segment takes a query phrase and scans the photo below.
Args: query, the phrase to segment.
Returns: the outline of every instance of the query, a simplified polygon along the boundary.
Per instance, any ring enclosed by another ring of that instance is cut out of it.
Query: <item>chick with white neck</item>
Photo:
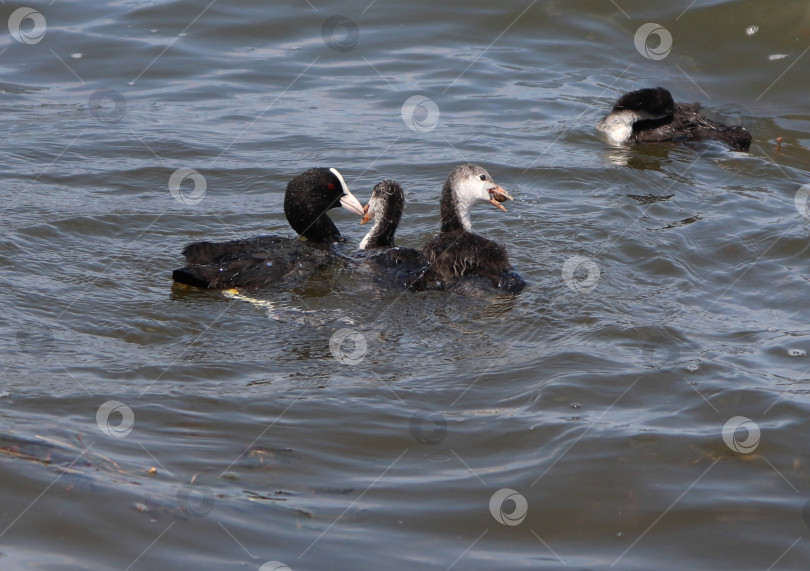
[[[372,227],[359,244],[359,250],[389,247],[394,247],[394,235],[404,210],[404,193],[401,187],[396,181],[388,179],[380,182],[374,187],[369,201],[363,210],[364,214],[360,223],[364,224],[372,220],[374,221]]]
[[[364,208],[364,215],[361,224],[374,220],[373,226],[360,243],[358,249],[364,252],[363,265],[371,271],[375,282],[385,285],[417,291],[432,289],[444,289],[444,284],[436,279],[433,273],[429,271],[426,257],[419,250],[394,246],[394,237],[404,209],[404,190],[395,180],[383,180],[374,187],[369,202]]]
[[[476,275],[489,278],[494,286],[509,293],[518,293],[525,287],[525,281],[513,270],[504,247],[493,241],[473,233],[470,220],[470,212],[477,202],[487,202],[506,212],[501,202],[512,199],[508,192],[495,183],[487,171],[480,166],[468,164],[456,167],[449,176],[444,185],[440,202],[441,214],[440,232],[422,248],[422,252],[428,259],[430,271],[434,273],[440,281],[448,286],[454,285],[466,275]]]

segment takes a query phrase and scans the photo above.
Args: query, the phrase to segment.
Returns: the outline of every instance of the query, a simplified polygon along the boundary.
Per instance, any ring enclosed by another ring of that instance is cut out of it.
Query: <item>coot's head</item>
[[[621,96],[613,108],[613,112],[631,111],[638,115],[638,119],[658,119],[666,117],[672,114],[674,110],[674,101],[671,94],[667,89],[660,87],[654,88],[646,88],[635,91],[629,92]]]
[[[359,249],[368,249],[394,246],[394,235],[400,221],[404,208],[404,192],[401,186],[394,180],[383,180],[374,187],[369,202],[364,209],[365,213],[361,224],[374,220],[372,228],[359,244]]]
[[[340,206],[359,216],[363,216],[363,207],[348,189],[342,176],[336,168],[314,168],[308,170],[291,180],[288,184],[285,196],[284,211],[288,221],[295,231],[309,240],[319,242],[327,242],[340,239],[340,233],[326,214],[328,210]]]
[[[472,207],[479,202],[489,202],[501,210],[506,211],[506,209],[501,203],[512,198],[508,192],[495,183],[487,171],[478,165],[466,164],[455,167],[449,176],[444,187],[442,197],[442,221],[443,229],[450,230],[459,223],[466,231],[471,231],[469,216]]]

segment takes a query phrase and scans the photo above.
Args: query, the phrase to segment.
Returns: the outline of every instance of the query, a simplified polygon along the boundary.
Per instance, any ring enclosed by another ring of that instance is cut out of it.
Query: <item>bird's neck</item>
[[[334,222],[324,213],[313,222],[299,234],[304,237],[309,241],[323,243],[341,241],[342,237]]]
[[[369,249],[389,247],[394,247],[394,237],[396,229],[396,224],[392,224],[389,220],[382,216],[375,218],[374,224],[371,229],[362,240],[358,247],[360,249]]]
[[[447,182],[442,192],[441,203],[441,231],[444,232],[463,230],[471,232],[470,212],[475,201],[459,199],[452,191]]]
[[[326,210],[317,210],[310,206],[301,204],[296,201],[285,201],[284,208],[285,215],[290,226],[301,236],[312,242],[322,242],[320,243],[332,242],[341,240],[341,235],[334,223],[326,213]]]

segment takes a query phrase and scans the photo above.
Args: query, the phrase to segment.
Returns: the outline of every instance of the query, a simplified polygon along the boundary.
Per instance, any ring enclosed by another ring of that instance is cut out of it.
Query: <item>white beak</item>
[[[358,201],[354,195],[346,189],[343,196],[340,199],[340,205],[347,210],[362,217],[366,214],[365,213],[362,204]]]

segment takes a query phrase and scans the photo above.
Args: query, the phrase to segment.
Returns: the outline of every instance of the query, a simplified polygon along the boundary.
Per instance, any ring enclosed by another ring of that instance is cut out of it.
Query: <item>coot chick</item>
[[[505,247],[495,242],[471,232],[470,211],[477,202],[488,202],[506,212],[501,202],[513,199],[505,190],[496,184],[486,170],[477,165],[467,164],[458,166],[451,172],[443,187],[441,198],[441,221],[440,232],[422,248],[422,253],[427,257],[429,270],[448,287],[455,284],[465,275],[478,275],[489,279],[494,287],[510,293],[518,293],[525,287],[525,280],[511,267]]]
[[[752,136],[743,126],[727,126],[710,119],[700,113],[700,103],[687,104],[675,103],[670,92],[662,87],[642,89],[624,94],[618,100],[609,115],[597,123],[597,130],[604,132],[613,143],[643,142],[679,142],[698,139],[713,139],[724,143],[737,150],[747,151],[750,147]]]
[[[373,226],[357,247],[365,251],[364,264],[371,269],[377,282],[385,282],[414,291],[420,291],[428,289],[443,289],[443,285],[428,268],[428,260],[423,253],[415,249],[395,246],[394,237],[404,209],[404,190],[395,180],[383,180],[374,187],[369,202],[364,208],[365,214],[360,224],[373,220]]]
[[[373,189],[368,204],[363,208],[364,214],[360,224],[365,224],[370,221],[374,221],[371,228],[358,245],[359,250],[369,250],[394,247],[394,236],[404,210],[404,192],[401,186],[395,180],[387,179],[378,183]]]
[[[325,265],[334,259],[331,244],[344,241],[334,223],[326,214],[327,210],[340,206],[362,217],[364,208],[348,189],[342,175],[334,168],[312,168],[297,176],[288,183],[284,203],[284,213],[292,228],[306,240],[276,236],[263,236],[217,243],[204,241],[187,245],[182,252],[186,260],[186,267],[173,270],[173,279],[177,282],[202,288],[216,289],[235,288],[254,288],[285,282],[292,283],[308,276],[320,266]]]

